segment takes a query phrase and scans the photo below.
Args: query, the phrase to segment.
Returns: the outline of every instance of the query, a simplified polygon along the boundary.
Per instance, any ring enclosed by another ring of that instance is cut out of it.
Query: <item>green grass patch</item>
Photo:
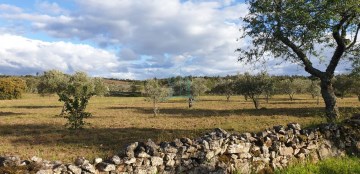
[[[343,158],[333,158],[321,161],[315,164],[312,163],[298,164],[291,166],[283,170],[279,170],[274,173],[279,174],[359,174],[360,172],[360,158],[356,157],[345,157]]]

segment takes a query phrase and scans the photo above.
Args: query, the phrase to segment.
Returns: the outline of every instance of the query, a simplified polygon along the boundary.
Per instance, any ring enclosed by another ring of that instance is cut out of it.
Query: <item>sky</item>
[[[0,0],[0,74],[11,75],[32,75],[53,69],[57,69],[69,74],[79,71],[83,71],[93,76],[123,79],[134,79],[163,78],[175,76],[218,76],[233,75],[246,72],[255,73],[266,70],[273,75],[308,75],[301,66],[276,59],[272,59],[264,66],[255,66],[236,61],[239,53],[235,49],[249,44],[245,41],[237,39],[241,36],[240,30],[241,26],[240,17],[244,17],[248,13],[247,5],[241,0],[101,0],[4,0]],[[336,72],[341,73],[347,69],[349,63],[341,62]],[[325,64],[320,61],[315,65],[324,68]]]

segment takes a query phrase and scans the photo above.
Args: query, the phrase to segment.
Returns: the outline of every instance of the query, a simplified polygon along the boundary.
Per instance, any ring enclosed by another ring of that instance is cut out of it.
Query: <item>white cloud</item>
[[[76,71],[83,71],[88,72],[93,75],[107,75],[117,70],[119,63],[116,56],[110,52],[82,44],[74,44],[66,42],[46,42],[38,40],[34,40],[19,36],[7,34],[2,34],[0,37],[0,67],[11,67],[11,69],[8,68],[9,73],[22,74],[35,74],[36,72],[53,69],[57,69],[69,73]]]

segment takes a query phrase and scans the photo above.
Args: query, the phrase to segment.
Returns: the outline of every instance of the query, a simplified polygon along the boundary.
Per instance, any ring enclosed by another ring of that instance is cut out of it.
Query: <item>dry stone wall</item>
[[[29,160],[22,160],[15,156],[6,156],[0,158],[0,170],[4,173],[8,172],[13,168],[21,168],[29,173],[46,174],[91,174],[95,173],[104,174],[141,173],[139,174],[172,173],[211,173],[215,174],[230,173],[271,173],[275,170],[284,168],[294,161],[303,161],[307,159],[314,162],[330,157],[339,156],[343,156],[347,153],[360,155],[360,116],[355,116],[339,124],[324,124],[313,128],[301,129],[300,125],[296,123],[292,123],[285,126],[275,126],[271,129],[256,133],[231,134],[222,129],[217,128],[213,131],[201,137],[194,139],[184,138],[176,139],[171,142],[164,142],[157,144],[150,140],[146,142],[136,142],[129,145],[126,149],[126,153],[118,156],[116,155],[109,159],[104,160],[100,158],[96,158],[91,162],[81,157],[77,158],[73,164],[64,164],[58,161],[47,161],[37,157],[34,157]]]

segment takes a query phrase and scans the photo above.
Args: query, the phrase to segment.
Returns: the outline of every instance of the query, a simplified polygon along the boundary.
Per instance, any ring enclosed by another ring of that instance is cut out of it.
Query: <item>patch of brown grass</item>
[[[181,98],[172,99],[160,104],[160,115],[153,118],[151,103],[147,102],[143,98],[95,97],[91,100],[87,110],[94,115],[86,121],[92,124],[84,130],[76,131],[67,130],[64,126],[66,119],[55,115],[60,113],[62,104],[58,101],[56,96],[45,97],[29,94],[18,100],[6,100],[0,101],[0,155],[11,154],[16,154],[26,158],[36,155],[49,160],[61,160],[65,162],[71,161],[78,156],[84,156],[89,159],[100,156],[104,157],[121,152],[127,144],[136,141],[144,141],[150,138],[155,141],[170,141],[175,138],[199,136],[205,132],[218,127],[228,130],[240,132],[251,131],[259,131],[276,125],[297,122],[304,126],[308,126],[326,121],[323,117],[323,103],[316,105],[316,101],[306,95],[298,96],[297,100],[291,101],[285,96],[277,96],[268,103],[262,101],[260,110],[255,110],[251,101],[246,101],[240,96],[232,97],[230,103],[222,96],[204,96],[196,100],[192,109],[187,108],[187,99]],[[343,116],[349,117],[352,113],[359,111],[360,103],[354,98],[337,99]]]

